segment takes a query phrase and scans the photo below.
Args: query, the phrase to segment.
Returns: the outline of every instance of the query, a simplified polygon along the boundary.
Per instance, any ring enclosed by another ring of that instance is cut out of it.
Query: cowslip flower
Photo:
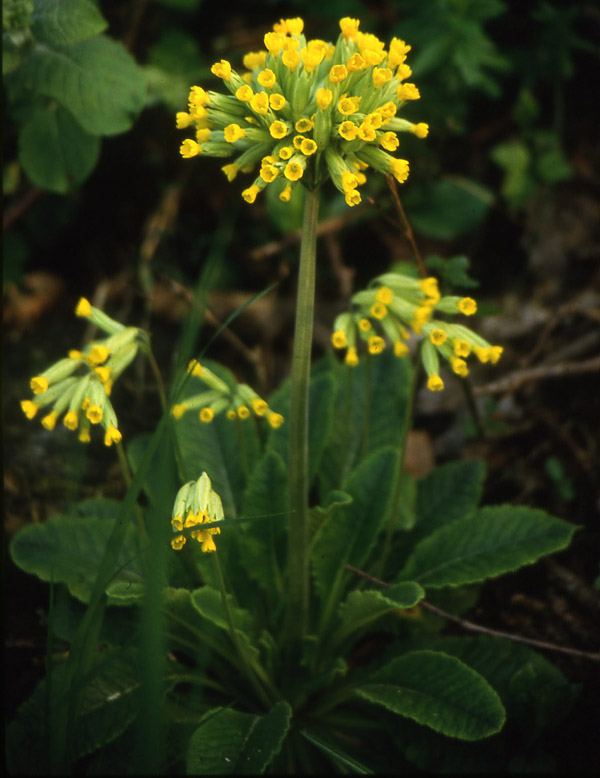
[[[195,528],[188,534],[202,544],[202,553],[208,553],[217,551],[213,536],[220,533],[220,527],[209,526],[224,519],[224,514],[220,496],[213,490],[209,476],[204,471],[197,481],[191,481],[183,485],[178,492],[175,499],[172,514],[171,523],[173,531],[177,536],[171,540],[171,545],[174,550],[180,550],[187,541],[186,535],[181,533],[185,529]]]
[[[206,391],[193,395],[182,402],[174,404],[171,409],[171,415],[176,419],[182,418],[185,413],[191,410],[197,410],[200,421],[210,423],[216,415],[224,413],[229,420],[246,420],[253,414],[257,417],[264,417],[272,428],[278,428],[284,421],[284,417],[269,408],[268,403],[246,384],[236,384],[233,388],[206,366],[193,359],[188,366],[188,372],[194,377],[198,379],[207,387]]]
[[[122,437],[115,412],[109,399],[114,383],[135,357],[140,347],[148,348],[148,338],[144,332],[134,327],[126,327],[92,306],[86,298],[80,298],[75,311],[77,316],[86,318],[109,337],[89,343],[83,350],[71,350],[66,358],[60,360],[39,375],[32,378],[30,384],[34,399],[21,401],[22,410],[29,419],[33,419],[41,408],[51,406],[51,410],[42,419],[42,426],[53,431],[60,416],[64,413],[63,424],[68,430],[79,430],[78,437],[81,442],[89,442],[91,438],[90,430],[92,425],[101,425],[104,429],[104,443],[108,446],[121,441]]]
[[[332,344],[336,349],[346,349],[345,361],[350,367],[358,364],[357,342],[364,342],[368,353],[372,355],[380,354],[391,343],[395,357],[403,358],[410,353],[406,342],[414,335],[422,339],[421,359],[428,377],[427,386],[432,391],[442,390],[445,384],[440,376],[440,358],[445,361],[451,371],[462,378],[469,374],[467,359],[472,353],[482,362],[497,363],[502,353],[502,347],[492,345],[465,325],[434,317],[438,314],[473,316],[477,309],[476,301],[470,297],[440,296],[436,277],[418,279],[410,275],[398,273],[386,273],[374,279],[368,288],[353,295],[350,302],[350,310],[339,315],[334,322]]]
[[[406,82],[412,71],[405,61],[411,47],[401,40],[393,37],[388,49],[375,35],[360,32],[358,20],[345,17],[340,20],[340,34],[334,46],[321,40],[308,40],[303,33],[304,22],[299,18],[281,20],[264,37],[265,51],[247,53],[242,60],[246,71],[239,73],[226,59],[214,64],[211,69],[230,93],[224,94],[194,86],[190,90],[188,112],[176,113],[177,128],[195,130],[195,138],[186,138],[179,151],[184,158],[199,156],[234,157],[234,161],[221,168],[230,182],[241,172],[250,172],[260,163],[260,173],[241,194],[246,202],[253,203],[266,186],[277,180],[282,202],[288,202],[297,183],[313,188],[330,178],[351,207],[362,201],[358,188],[366,182],[364,171],[369,167],[405,183],[409,173],[409,161],[394,155],[400,144],[398,133],[409,132],[420,138],[428,136],[428,125],[399,118],[397,114],[407,101],[420,99],[416,85]]]

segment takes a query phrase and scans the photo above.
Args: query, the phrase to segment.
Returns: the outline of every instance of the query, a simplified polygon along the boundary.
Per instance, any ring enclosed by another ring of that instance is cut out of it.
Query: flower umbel
[[[426,137],[429,126],[396,117],[406,101],[417,100],[420,95],[415,85],[404,81],[412,73],[405,61],[411,47],[393,37],[388,50],[376,36],[359,32],[360,21],[346,17],[340,20],[341,31],[335,46],[320,40],[307,40],[303,32],[303,22],[300,18],[281,20],[264,38],[266,51],[248,53],[242,60],[247,72],[238,73],[226,59],[215,63],[211,69],[231,94],[223,94],[193,86],[190,90],[188,112],[177,112],[176,124],[179,129],[195,129],[197,135],[182,142],[180,152],[185,159],[199,155],[236,158],[222,169],[230,182],[241,171],[251,171],[260,161],[260,175],[241,193],[246,202],[253,203],[260,192],[278,178],[289,182],[279,195],[283,202],[290,201],[291,188],[299,181],[306,186],[316,187],[330,177],[350,207],[361,202],[359,187],[367,181],[363,171],[369,166],[403,183],[409,175],[408,160],[394,156],[400,143],[397,133],[409,132],[420,138]]]
[[[109,337],[88,344],[83,351],[71,350],[66,358],[60,360],[39,375],[32,378],[30,384],[34,396],[32,400],[23,400],[20,405],[27,418],[33,419],[41,407],[52,406],[51,411],[42,418],[42,425],[50,431],[54,428],[59,417],[64,413],[63,424],[68,430],[79,430],[79,441],[89,443],[91,425],[101,424],[105,431],[104,441],[107,446],[120,442],[122,435],[118,428],[117,418],[109,398],[115,381],[135,357],[140,347],[147,347],[147,337],[143,331],[134,327],[127,328],[92,306],[87,299],[81,298],[75,310],[76,315],[88,319]]]
[[[188,364],[188,372],[205,384],[207,390],[192,396],[183,401],[172,406],[171,415],[176,419],[180,419],[187,411],[194,410],[198,411],[200,421],[210,423],[216,415],[224,413],[228,419],[233,420],[238,419],[243,421],[249,418],[252,412],[257,417],[264,417],[272,428],[278,428],[284,421],[284,417],[270,409],[266,401],[257,394],[247,384],[236,384],[233,388],[207,367],[194,359]]]
[[[195,528],[188,534],[202,544],[202,552],[206,553],[217,551],[213,536],[220,533],[220,528],[216,526],[207,526],[223,520],[224,514],[220,497],[212,488],[209,476],[204,471],[197,481],[191,481],[183,485],[175,498],[171,522],[173,530],[177,535],[171,542],[172,548],[179,551],[187,541],[187,536],[181,532],[185,529]]]
[[[420,280],[412,276],[398,273],[388,273],[374,279],[368,288],[353,295],[349,311],[338,316],[334,323],[332,342],[335,349],[347,349],[345,363],[351,366],[358,365],[357,342],[364,341],[368,352],[373,355],[381,353],[389,342],[396,357],[404,357],[410,353],[405,341],[409,340],[411,332],[423,339],[421,358],[428,377],[427,386],[432,391],[442,390],[445,386],[439,374],[441,356],[454,374],[464,377],[468,375],[467,357],[473,352],[481,362],[497,362],[504,350],[499,346],[493,346],[466,326],[435,318],[433,313],[472,315],[477,311],[477,303],[470,297],[440,296],[437,280],[433,277]]]

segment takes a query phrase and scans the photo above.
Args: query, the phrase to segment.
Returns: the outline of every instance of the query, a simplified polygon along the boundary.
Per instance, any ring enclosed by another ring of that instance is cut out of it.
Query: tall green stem
[[[305,192],[303,228],[301,245],[291,382],[289,441],[289,479],[290,501],[289,550],[289,590],[287,620],[288,635],[292,638],[299,638],[306,633],[308,622],[309,597],[308,530],[308,411],[316,261],[316,240],[319,197],[318,188]]]

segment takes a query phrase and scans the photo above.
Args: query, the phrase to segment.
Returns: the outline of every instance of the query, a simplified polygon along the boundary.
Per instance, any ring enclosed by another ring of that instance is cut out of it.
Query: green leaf
[[[485,475],[485,464],[480,460],[468,460],[457,462],[451,462],[437,468],[417,482],[417,523],[412,537],[420,538],[453,521],[466,516],[476,509],[481,497]]]
[[[409,653],[394,660],[371,676],[369,682],[356,690],[360,696],[397,714],[408,717],[447,736],[470,741],[482,739],[500,731],[505,721],[505,712],[499,697],[483,677],[456,658],[443,653],[423,650]]]
[[[328,494],[323,505],[315,506],[309,510],[310,533],[313,538],[326,519],[330,518],[339,508],[350,504],[353,500],[352,496],[340,490],[334,490]]]
[[[75,747],[74,759],[78,759],[109,743],[124,731],[136,716],[138,706],[139,674],[139,661],[136,649],[107,649],[97,654],[90,681],[85,688],[81,710],[76,722],[76,731],[72,740]],[[20,708],[7,730],[7,760],[11,774],[42,774],[49,771],[49,756],[46,750],[47,679],[43,679],[32,695]],[[65,665],[59,665],[52,669],[52,688],[60,688],[60,682],[65,673]],[[37,734],[32,739],[32,732]]]
[[[19,76],[25,87],[39,94],[57,101],[72,114],[85,131],[93,135],[113,135],[124,132],[130,128],[143,106],[145,95],[145,83],[142,72],[131,56],[121,44],[105,36],[100,35],[67,47],[53,48],[37,45],[19,71]]]
[[[331,431],[321,462],[318,478],[321,496],[325,496],[341,486],[361,457],[365,430],[366,404],[366,359],[362,359],[355,368],[350,368],[331,356],[331,373],[335,378],[337,386],[334,404],[336,410]],[[399,446],[405,429],[405,412],[410,390],[411,368],[409,360],[397,358],[388,351],[370,360],[371,392],[369,407],[368,452],[373,452],[385,446]]]
[[[238,542],[240,563],[244,565],[250,578],[258,583],[269,598],[274,594],[281,595],[283,588],[283,581],[281,568],[286,552],[286,529],[288,524],[286,515],[279,515],[264,520],[248,523],[245,533],[239,533]],[[256,466],[251,480],[244,494],[242,512],[244,516],[262,516],[270,514],[284,514],[288,509],[287,486],[287,469],[281,457],[274,451],[267,451]]]
[[[104,31],[108,25],[96,5],[90,0],[35,0],[32,31],[36,39],[51,46],[68,46],[96,35]]]
[[[381,617],[401,609],[408,609],[413,607],[426,595],[421,586],[413,582],[403,582],[384,590],[370,590],[352,591],[340,607],[339,614],[341,622],[340,639],[356,631],[362,630]]]
[[[321,460],[327,438],[333,422],[335,395],[335,383],[332,377],[328,375],[314,375],[310,381],[309,398],[309,479],[311,483],[320,468]],[[289,428],[287,423],[278,429],[271,431],[268,446],[268,450],[276,451],[287,465],[289,442]],[[289,420],[290,384],[287,380],[283,386],[270,398],[269,404]]]
[[[417,545],[399,578],[417,581],[426,588],[439,588],[477,582],[515,570],[524,565],[531,564],[541,556],[561,550],[568,545],[577,527],[550,515],[541,510],[506,505],[494,507],[486,507],[463,519],[459,519],[436,531]]]
[[[26,173],[32,182],[41,188],[63,194],[86,179],[96,166],[100,152],[100,139],[83,130],[68,111],[56,104],[39,105],[30,118],[23,126],[19,134],[19,159]]]
[[[192,592],[192,603],[195,609],[204,617],[222,629],[227,630],[228,626],[227,620],[224,611],[220,592],[208,586],[204,586]],[[248,634],[255,633],[254,618],[247,610],[238,607],[233,604],[233,598],[228,595],[232,617],[236,628]]]
[[[493,196],[490,190],[471,180],[460,177],[438,179],[435,184],[408,193],[404,200],[409,221],[413,227],[425,236],[444,241],[454,240],[474,230],[485,218],[493,202]]]
[[[325,520],[313,542],[312,560],[315,583],[320,593],[326,596],[338,587],[343,576],[349,575],[344,569],[347,563],[359,568],[366,561],[378,540],[378,536],[388,517],[398,470],[398,452],[391,448],[384,448],[374,453],[356,468],[344,486],[344,490],[354,499],[352,503],[342,507]]]
[[[84,602],[88,601],[107,542],[114,526],[114,520],[101,519],[93,517],[55,516],[40,524],[27,526],[14,537],[10,547],[10,554],[15,564],[26,572],[37,575],[42,581],[66,584],[73,596]],[[129,599],[135,599],[143,594],[143,578],[140,557],[141,539],[138,528],[132,524],[127,527],[124,541],[117,560],[111,586],[120,583],[129,591]]]
[[[263,717],[230,709],[220,708],[213,709],[204,716],[198,728],[191,737],[187,757],[186,774],[191,775],[245,775],[262,774],[273,758],[280,750],[283,740],[288,730],[292,712],[289,705],[283,701],[278,703]]]

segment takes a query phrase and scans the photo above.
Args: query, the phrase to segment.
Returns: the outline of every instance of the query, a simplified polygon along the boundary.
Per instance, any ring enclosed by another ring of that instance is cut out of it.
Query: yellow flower
[[[195,156],[201,153],[201,147],[199,143],[192,139],[187,139],[182,142],[180,149],[180,154],[185,158],[190,158]]]
[[[290,160],[287,164],[284,170],[284,174],[287,179],[291,181],[295,181],[299,180],[302,176],[304,172],[302,165],[298,161]]]
[[[224,79],[226,82],[230,79],[232,71],[231,64],[226,60],[223,59],[218,63],[213,64],[211,68],[211,72],[218,77]]]
[[[416,85],[403,81],[412,73],[405,61],[410,46],[395,37],[386,52],[385,43],[372,34],[360,32],[360,20],[349,17],[340,18],[340,35],[335,43],[305,37],[303,21],[299,18],[280,19],[264,37],[266,51],[245,53],[242,61],[249,72],[237,72],[225,58],[212,65],[211,72],[222,79],[227,96],[192,86],[186,111],[177,112],[176,123],[181,130],[191,126],[196,136],[181,143],[180,153],[185,159],[200,155],[234,158],[222,168],[230,181],[240,171],[246,171],[267,155],[287,161],[283,175],[290,181],[317,187],[329,177],[343,194],[347,204],[352,207],[361,201],[356,187],[365,184],[364,167],[368,166],[403,183],[408,178],[409,162],[393,157],[399,146],[397,131],[411,132],[418,137],[426,137],[427,125],[395,117],[405,100],[418,100],[419,93]],[[243,190],[242,197],[248,202],[254,202],[259,192],[277,177],[271,171]],[[283,153],[279,142],[293,133],[293,147],[303,156]],[[356,186],[343,185],[341,175],[345,169],[357,175]],[[291,190],[286,187],[279,194],[281,201],[289,202]],[[386,132],[378,131],[388,122]],[[277,120],[273,112],[281,112]]]
[[[214,416],[214,412],[212,408],[206,407],[201,410],[199,414],[200,421],[204,423],[209,423],[213,420]]]
[[[440,391],[444,389],[444,384],[442,380],[439,375],[434,374],[428,377],[427,386],[430,391]]]
[[[465,315],[469,316],[474,314],[477,310],[477,305],[474,299],[467,297],[461,299],[458,303],[458,307],[459,311]]]
[[[257,75],[257,80],[260,85],[264,87],[269,89],[273,87],[276,81],[276,77],[274,72],[270,68],[266,68]]]

